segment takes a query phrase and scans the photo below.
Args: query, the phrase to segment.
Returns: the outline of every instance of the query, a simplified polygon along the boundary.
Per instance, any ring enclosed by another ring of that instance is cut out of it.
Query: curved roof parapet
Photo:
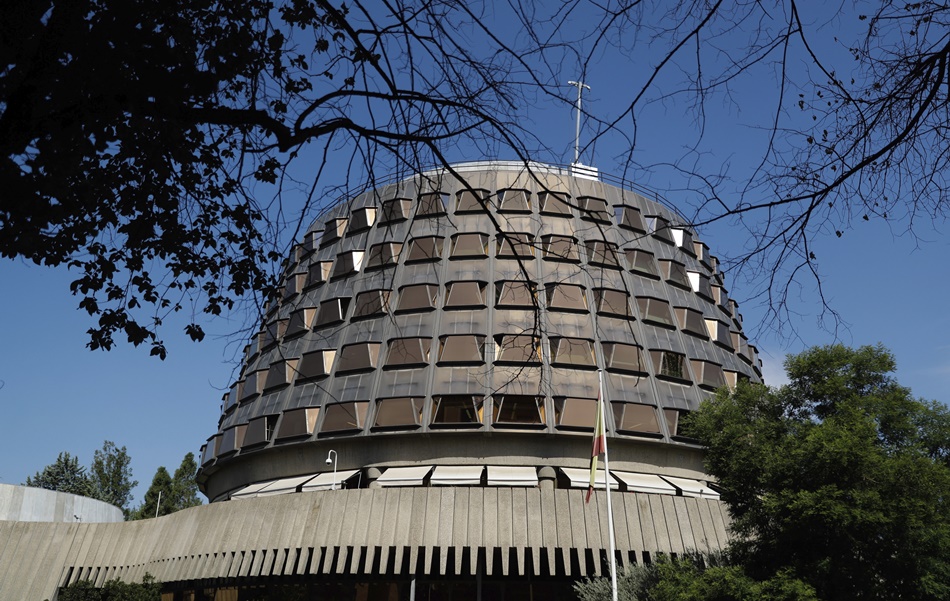
[[[32,487],[0,484],[0,521],[37,522],[68,522],[103,523],[122,522],[124,518],[120,508],[98,500],[73,494]]]

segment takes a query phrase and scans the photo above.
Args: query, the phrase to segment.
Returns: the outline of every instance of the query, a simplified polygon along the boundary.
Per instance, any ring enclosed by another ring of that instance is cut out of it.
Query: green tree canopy
[[[84,466],[80,465],[78,458],[67,452],[61,452],[55,462],[45,467],[33,476],[28,478],[24,484],[28,486],[91,497],[95,497],[95,490]]]
[[[950,592],[950,474],[947,459],[950,448],[950,415],[944,406],[916,399],[894,379],[895,361],[882,346],[854,349],[835,345],[815,348],[785,360],[790,384],[777,390],[754,384],[739,385],[733,394],[724,390],[692,417],[692,433],[707,445],[707,469],[725,489],[722,497],[731,510],[735,560],[757,579],[767,579],[785,570],[813,586],[821,599],[947,599]]]
[[[93,462],[90,469],[89,476],[95,497],[122,509],[127,520],[131,513],[132,489],[139,483],[132,479],[131,459],[127,453],[125,446],[119,448],[111,441],[106,440],[101,450],[95,450]]]
[[[136,511],[135,519],[146,519],[170,514],[176,511],[173,492],[172,479],[167,470],[164,466],[160,466],[156,471],[151,484],[144,497],[143,502]]]
[[[179,510],[195,506],[202,505],[196,480],[196,476],[198,467],[193,454],[190,452],[185,455],[180,465],[174,474],[172,484],[172,493],[174,501],[175,510]]]

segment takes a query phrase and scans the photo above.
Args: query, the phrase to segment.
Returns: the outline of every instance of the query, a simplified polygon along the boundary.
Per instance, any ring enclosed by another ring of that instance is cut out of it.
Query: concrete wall
[[[81,522],[88,523],[119,522],[123,521],[123,515],[120,509],[107,503],[86,497],[65,493],[30,487],[0,484],[0,520],[30,522]]]
[[[217,503],[188,509],[161,518],[112,524],[0,522],[0,599],[53,599],[59,586],[86,579],[101,585],[112,578],[138,582],[147,573],[166,583],[200,581],[217,585],[261,582],[286,576],[313,578],[363,574],[379,566],[378,574],[403,575],[404,558],[413,575],[474,573],[478,557],[485,557],[484,574],[497,577],[554,574],[577,578],[601,573],[600,560],[607,547],[606,492],[597,490],[588,504],[583,490],[492,487],[421,487],[417,488],[356,489],[291,494]],[[728,514],[720,501],[667,495],[612,492],[618,555],[623,564],[642,561],[657,553],[680,553],[688,549],[719,550],[727,543]]]

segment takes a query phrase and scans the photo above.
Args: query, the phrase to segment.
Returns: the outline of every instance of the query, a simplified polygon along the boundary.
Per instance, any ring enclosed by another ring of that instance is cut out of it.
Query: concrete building
[[[543,594],[564,596],[578,577],[605,573],[608,557],[605,473],[589,503],[584,501],[598,396],[605,398],[618,561],[622,564],[650,561],[656,554],[718,549],[726,542],[728,517],[702,466],[702,450],[688,435],[688,414],[717,388],[761,377],[760,362],[708,248],[673,210],[629,185],[607,183],[594,171],[495,162],[465,164],[356,192],[316,221],[287,261],[282,292],[267,307],[261,330],[248,346],[239,378],[225,397],[217,430],[202,449],[199,485],[213,503],[154,520],[120,524],[48,526],[43,535],[70,544],[40,545],[33,524],[0,521],[0,599],[10,590],[31,590],[50,597],[62,585],[82,579],[138,578],[148,571],[164,583],[170,599],[258,599],[276,590],[316,599],[531,599]],[[31,564],[30,555],[52,569],[28,589],[8,588],[11,575],[22,576]]]

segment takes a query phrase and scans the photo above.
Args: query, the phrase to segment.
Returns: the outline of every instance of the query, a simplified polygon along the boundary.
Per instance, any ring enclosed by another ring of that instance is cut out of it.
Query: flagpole
[[[606,398],[604,386],[603,370],[598,370],[600,393],[600,398],[599,407],[601,424],[604,424],[604,444],[603,448],[607,505],[608,523],[608,530],[610,562],[612,601],[618,601],[618,591],[616,561],[615,538],[610,485],[611,479],[609,466],[608,447],[606,443],[606,429],[605,410]]]

